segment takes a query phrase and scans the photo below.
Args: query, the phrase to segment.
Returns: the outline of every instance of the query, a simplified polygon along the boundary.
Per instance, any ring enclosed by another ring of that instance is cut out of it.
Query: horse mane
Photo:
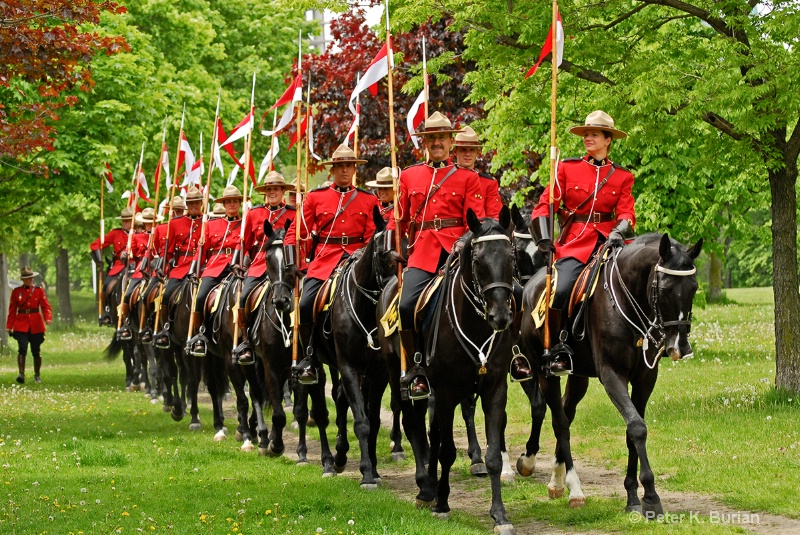
[[[621,255],[627,253],[632,255],[638,253],[643,249],[654,250],[657,259],[659,256],[659,247],[664,233],[652,232],[638,236],[628,245],[623,249]],[[664,267],[676,269],[677,268],[685,268],[690,266],[694,266],[694,260],[689,256],[687,248],[680,242],[670,237],[670,241],[673,254],[668,261],[664,263]]]
[[[459,238],[456,243],[456,250],[459,243],[463,243],[460,252],[460,261],[461,265],[469,265],[464,262],[470,262],[472,253],[472,240],[475,235],[472,231],[469,231]],[[496,220],[492,218],[485,218],[481,220],[481,226],[476,236],[485,236],[491,234],[493,230],[500,234],[506,235],[506,229]]]

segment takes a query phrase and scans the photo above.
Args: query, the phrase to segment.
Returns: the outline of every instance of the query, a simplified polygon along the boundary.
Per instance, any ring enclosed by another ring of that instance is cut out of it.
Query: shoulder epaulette
[[[427,164],[424,162],[418,162],[416,163],[408,166],[404,169],[408,169],[419,166],[423,166]]]
[[[478,172],[479,176],[493,180],[498,180],[494,177],[484,172]]]
[[[361,192],[368,194],[372,196],[374,196],[374,194],[372,192],[360,187],[357,187],[356,189]]]
[[[626,167],[620,165],[616,163],[612,163],[612,165],[616,168],[632,173],[632,170]]]
[[[579,157],[568,157],[570,158],[565,158],[561,160],[562,164],[564,162],[570,162],[583,161],[583,158]]]
[[[291,206],[287,205],[284,207],[287,211],[288,210],[296,211],[296,207],[295,206]]]
[[[261,204],[255,205],[250,208],[252,210],[259,208],[263,208],[266,206],[263,203]]]
[[[330,188],[330,186],[320,186],[309,191],[309,193],[317,191],[321,191]]]

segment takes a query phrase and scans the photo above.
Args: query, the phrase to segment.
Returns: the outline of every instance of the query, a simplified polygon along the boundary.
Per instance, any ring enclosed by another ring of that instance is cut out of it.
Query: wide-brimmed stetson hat
[[[295,179],[289,184],[289,188],[286,190],[290,193],[296,193],[297,187],[297,180]],[[303,183],[301,181],[300,188],[300,192],[305,194],[306,190],[306,189]]]
[[[203,199],[203,194],[201,190],[193,185],[192,184],[187,191],[185,202],[189,202],[202,201]]]
[[[454,143],[452,148],[459,147],[475,148],[480,149],[482,144],[476,132],[470,126],[466,126],[456,134]]]
[[[257,192],[265,193],[267,188],[276,186],[281,187],[285,190],[291,188],[290,184],[286,183],[284,177],[279,173],[275,171],[271,171],[264,177],[264,182],[260,185],[254,188]]]
[[[128,206],[127,206],[121,211],[121,215],[116,218],[118,219],[125,220],[129,220],[133,219],[134,215],[134,211],[132,207]]]
[[[172,209],[175,210],[186,210],[186,205],[184,200],[183,197],[179,196],[175,196],[172,200]]]
[[[163,216],[159,215],[157,217],[154,209],[150,207],[146,207],[139,215],[142,223],[151,223],[163,221]]]
[[[385,167],[376,174],[376,179],[371,181],[366,182],[366,187],[375,188],[393,188],[392,167]]]
[[[39,272],[32,271],[30,267],[26,266],[21,269],[20,275],[20,279],[25,279],[32,278],[39,275]]]
[[[231,185],[225,187],[221,196],[215,199],[214,203],[222,203],[227,200],[236,200],[243,201],[244,198],[240,191],[236,186]]]
[[[345,144],[340,144],[332,155],[329,161],[322,162],[322,165],[333,165],[337,163],[344,163],[363,164],[369,162],[366,160],[357,158],[353,150]]]
[[[450,120],[441,113],[437,111],[435,112],[424,121],[424,129],[418,132],[413,133],[412,135],[420,137],[421,136],[436,134],[452,134],[457,133],[461,130],[454,129]]]
[[[588,115],[584,125],[576,126],[571,128],[569,132],[582,137],[588,130],[601,130],[611,133],[613,139],[622,139],[628,137],[626,132],[614,128],[615,124],[613,118],[602,110],[596,110]]]
[[[221,204],[215,204],[212,211],[209,215],[210,218],[214,219],[224,217],[226,216],[225,207]]]

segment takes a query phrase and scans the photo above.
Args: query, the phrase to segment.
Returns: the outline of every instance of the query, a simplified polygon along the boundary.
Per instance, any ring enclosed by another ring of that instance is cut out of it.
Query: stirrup
[[[187,342],[187,349],[189,354],[196,357],[205,357],[207,353],[207,347],[208,341],[203,332],[201,331]]]
[[[144,343],[152,343],[153,336],[152,334],[152,330],[149,326],[139,333],[141,342]]]
[[[546,364],[543,366],[545,374],[549,376],[566,376],[572,374],[574,368],[573,361],[574,351],[564,342],[560,342],[550,349],[549,354],[544,355]],[[563,366],[556,366],[556,364],[563,364]]]
[[[419,365],[422,359],[421,353],[417,352],[414,357],[415,366],[408,370],[404,376],[400,378],[400,390],[401,398],[405,401],[414,401],[426,399],[430,396],[431,388],[424,368]]]
[[[129,326],[123,324],[116,332],[116,336],[117,340],[122,341],[128,341],[132,340],[132,332]]]
[[[318,383],[317,371],[309,355],[301,361],[295,366],[292,366],[291,373],[294,380],[301,385],[306,386],[316,384]]]
[[[110,313],[106,310],[100,317],[98,321],[100,327],[101,326],[111,326],[113,322]]]
[[[152,345],[157,348],[162,349],[168,349],[170,346],[170,340],[168,326],[170,324],[165,324],[164,328],[156,333],[153,338]]]
[[[252,365],[256,362],[253,354],[253,350],[245,338],[233,351],[231,360],[234,364],[245,365]]]
[[[509,376],[512,383],[529,381],[535,377],[529,360],[521,351],[518,345],[514,345],[512,348],[512,358],[509,365]],[[523,365],[531,372],[529,376],[519,379],[515,378],[513,371],[514,362],[519,359],[523,360]]]

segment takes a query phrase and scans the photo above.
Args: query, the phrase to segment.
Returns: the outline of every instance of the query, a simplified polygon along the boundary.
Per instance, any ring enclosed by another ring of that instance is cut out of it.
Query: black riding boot
[[[318,382],[317,370],[313,358],[313,349],[312,344],[313,324],[301,324],[299,327],[299,335],[301,343],[301,347],[305,347],[305,354],[302,360],[292,367],[292,377],[299,383],[303,385],[312,385]]]
[[[25,364],[26,356],[19,353],[17,358],[19,375],[17,376],[16,381],[17,383],[24,384],[25,380]]]
[[[118,340],[123,341],[127,341],[132,339],[132,332],[130,327],[128,313],[129,315],[130,308],[128,304],[122,303],[120,314],[122,318],[121,326],[116,332],[116,336]]]
[[[512,382],[523,382],[531,379],[534,377],[534,373],[526,356],[522,354],[518,345],[514,345],[512,348],[512,358],[509,371]]]
[[[566,326],[566,317],[562,310],[550,308],[548,312],[548,325],[551,342],[551,349],[544,354],[551,359],[546,371],[553,375],[562,376],[572,373],[572,358],[574,354],[573,350],[566,344],[568,333]]]
[[[42,360],[41,356],[35,356],[33,357],[34,361],[34,371],[35,375],[34,379],[35,383],[41,383],[40,374]]]
[[[165,322],[164,327],[155,334],[153,340],[153,345],[157,348],[161,349],[165,349],[169,348],[170,344],[169,330],[170,324],[169,322]]]
[[[422,366],[422,354],[416,350],[417,335],[415,331],[411,329],[399,330],[401,344],[405,352],[407,359],[413,359],[414,365],[400,378],[401,392],[401,397],[405,400],[420,400],[429,397],[430,393],[430,388],[425,370]]]
[[[253,365],[255,361],[252,348],[249,342],[248,333],[244,311],[243,309],[239,309],[237,316],[239,335],[241,338],[241,343],[233,350],[232,357],[233,364],[248,365]]]

